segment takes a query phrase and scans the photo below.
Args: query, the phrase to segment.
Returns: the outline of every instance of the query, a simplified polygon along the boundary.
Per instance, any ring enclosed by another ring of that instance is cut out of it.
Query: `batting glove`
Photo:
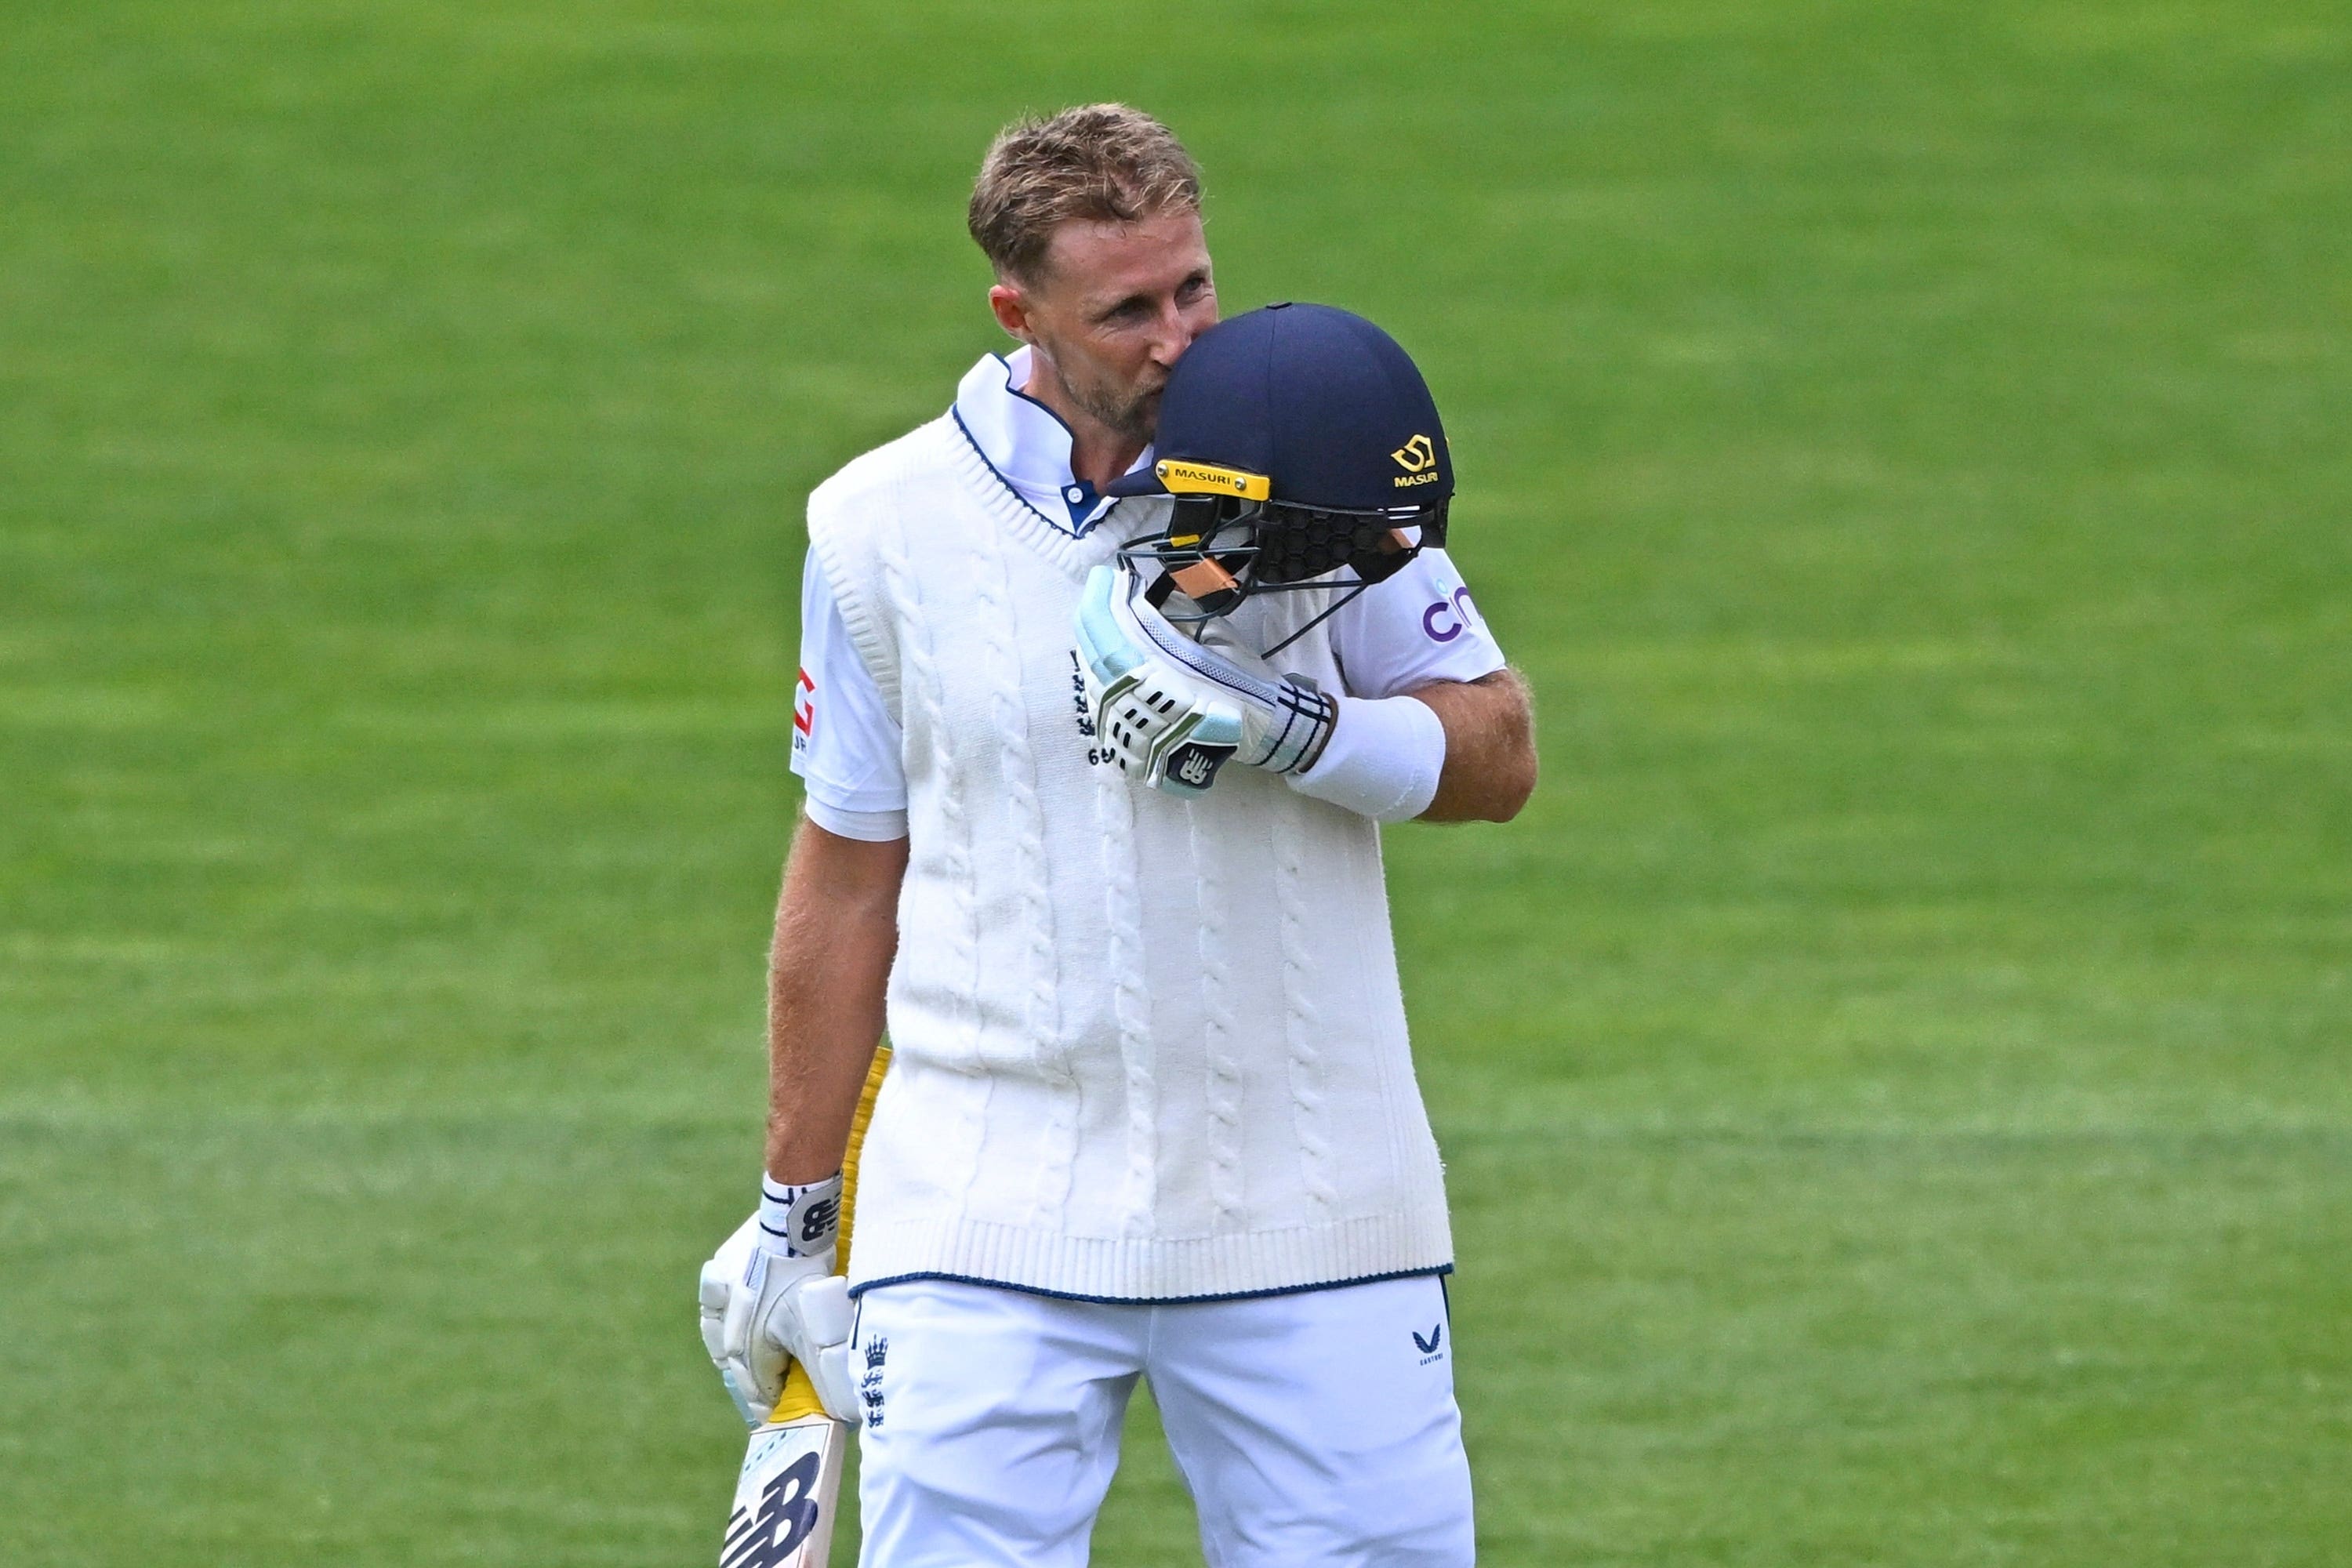
[[[1205,794],[1226,760],[1284,774],[1302,773],[1318,760],[1337,720],[1338,705],[1306,677],[1278,674],[1255,655],[1227,641],[1212,647],[1181,633],[1150,602],[1142,578],[1130,567],[1095,566],[1081,595],[1075,624],[1097,743],[1124,773],[1169,794]]]
[[[770,1186],[761,1211],[745,1221],[702,1268],[699,1284],[700,1326],[705,1346],[745,1422],[755,1426],[767,1421],[782,1393],[786,1372],[795,1359],[804,1367],[828,1415],[855,1424],[862,1411],[847,1355],[853,1316],[845,1279],[833,1272],[840,1179],[797,1189]],[[823,1223],[813,1228],[806,1222],[810,1209],[816,1208]],[[794,1201],[778,1202],[778,1192],[793,1194]],[[799,1250],[803,1237],[815,1250]]]

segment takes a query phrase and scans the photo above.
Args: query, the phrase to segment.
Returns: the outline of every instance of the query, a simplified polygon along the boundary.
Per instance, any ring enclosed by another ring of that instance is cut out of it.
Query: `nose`
[[[1153,362],[1164,369],[1172,367],[1197,334],[1196,329],[1172,298],[1163,300],[1156,323],[1150,353]]]

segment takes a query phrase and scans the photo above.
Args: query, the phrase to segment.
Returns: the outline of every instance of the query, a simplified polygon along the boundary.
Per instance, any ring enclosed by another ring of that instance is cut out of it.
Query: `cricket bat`
[[[825,1414],[804,1368],[796,1362],[789,1369],[779,1401],[765,1422],[751,1431],[721,1547],[719,1568],[827,1568],[849,1426]],[[879,1047],[860,1095],[845,1157],[843,1206],[836,1252],[836,1272],[847,1272],[859,1153],[891,1052]]]

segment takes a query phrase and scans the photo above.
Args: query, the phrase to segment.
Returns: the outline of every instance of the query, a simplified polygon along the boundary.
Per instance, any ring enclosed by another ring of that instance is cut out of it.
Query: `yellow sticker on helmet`
[[[1231,495],[1244,500],[1265,500],[1270,498],[1271,483],[1269,477],[1207,464],[1162,458],[1155,463],[1155,472],[1168,492],[1178,494],[1210,494]]]

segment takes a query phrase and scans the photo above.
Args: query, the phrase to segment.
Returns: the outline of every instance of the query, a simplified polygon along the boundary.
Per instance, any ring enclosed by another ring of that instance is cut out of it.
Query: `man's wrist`
[[[764,1250],[783,1257],[800,1258],[818,1257],[833,1249],[838,1234],[844,1178],[838,1173],[819,1182],[805,1184],[783,1184],[763,1174],[758,1220],[760,1244]]]
[[[1410,696],[1381,699],[1339,698],[1337,721],[1312,767],[1286,778],[1295,790],[1382,822],[1404,821],[1426,810],[1435,796],[1446,751],[1444,727],[1433,709]]]

